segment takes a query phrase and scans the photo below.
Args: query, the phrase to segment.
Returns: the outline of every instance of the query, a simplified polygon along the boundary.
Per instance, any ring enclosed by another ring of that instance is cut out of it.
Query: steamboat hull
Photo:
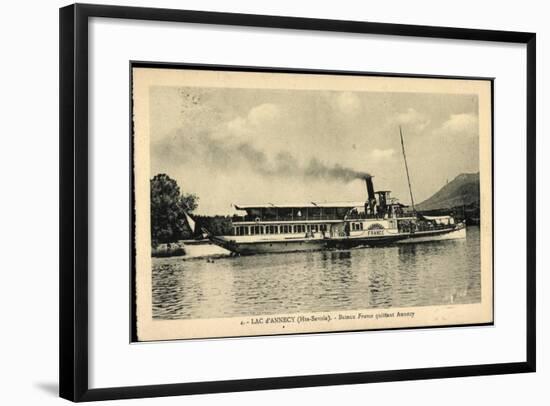
[[[397,234],[393,235],[387,235],[375,237],[352,237],[337,239],[332,239],[327,241],[327,248],[332,249],[346,249],[360,247],[373,247],[390,245],[400,241],[408,238],[410,234]]]
[[[300,239],[264,241],[236,242],[233,240],[212,236],[210,238],[212,242],[230,251],[235,254],[242,255],[249,255],[273,253],[297,252],[316,251],[327,249],[326,240],[320,239]]]
[[[224,248],[235,254],[242,255],[249,255],[273,253],[282,253],[316,251],[331,249],[347,249],[361,247],[373,247],[386,246],[394,244],[408,244],[447,240],[462,239],[466,238],[466,227],[462,224],[452,229],[445,229],[425,231],[418,231],[414,233],[402,233],[390,235],[372,236],[367,237],[361,236],[356,237],[288,239],[280,240],[235,242],[235,240],[221,236],[209,236],[210,240],[215,244]]]
[[[447,229],[427,231],[421,231],[414,233],[410,234],[408,238],[398,241],[398,243],[402,244],[406,244],[427,242],[449,240],[462,239],[466,238],[466,226],[462,224],[451,230]]]
[[[214,243],[238,255],[249,255],[273,253],[283,253],[298,252],[317,251],[331,249],[347,249],[359,247],[373,247],[390,245],[404,239],[408,238],[410,234],[400,234],[398,235],[388,235],[372,237],[350,237],[336,238],[314,239],[296,239],[280,240],[239,242],[221,237],[211,236],[210,240]]]

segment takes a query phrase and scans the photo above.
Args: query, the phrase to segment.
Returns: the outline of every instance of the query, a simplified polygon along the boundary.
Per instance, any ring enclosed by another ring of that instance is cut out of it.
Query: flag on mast
[[[184,212],[186,219],[188,225],[192,232],[193,234],[195,231],[195,222],[184,210]]]

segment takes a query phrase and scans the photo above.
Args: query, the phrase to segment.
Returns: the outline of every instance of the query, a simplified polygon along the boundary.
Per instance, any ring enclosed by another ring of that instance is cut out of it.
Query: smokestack
[[[368,176],[369,177],[365,177],[366,186],[367,190],[368,196],[369,201],[375,198],[374,188],[372,180],[372,177]]]
[[[367,176],[363,179],[365,179],[366,187],[367,188],[368,200],[367,202],[370,213],[374,213],[374,207],[376,203],[376,201],[373,183],[372,178],[371,176]]]

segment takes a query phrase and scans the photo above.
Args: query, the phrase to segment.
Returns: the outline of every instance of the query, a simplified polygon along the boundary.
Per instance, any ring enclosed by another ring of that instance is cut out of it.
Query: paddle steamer
[[[212,242],[236,254],[245,255],[264,253],[307,251],[361,247],[370,247],[400,243],[420,242],[465,237],[465,227],[463,223],[456,223],[453,216],[428,217],[420,215],[391,197],[390,191],[374,191],[372,178],[368,176],[365,180],[369,199],[365,202],[313,202],[296,204],[235,205],[235,209],[246,211],[245,216],[235,217],[232,223],[232,235],[216,236],[205,231]]]
[[[342,249],[358,247],[370,247],[401,243],[411,243],[449,239],[466,238],[465,224],[456,222],[453,216],[428,217],[416,212],[407,163],[402,133],[400,128],[401,142],[411,200],[411,209],[391,196],[391,192],[387,190],[375,191],[371,176],[364,176],[367,192],[367,200],[363,202],[312,202],[297,204],[235,205],[235,209],[247,212],[244,216],[234,218],[232,224],[232,235],[216,236],[203,229],[211,242],[239,255],[331,249]]]

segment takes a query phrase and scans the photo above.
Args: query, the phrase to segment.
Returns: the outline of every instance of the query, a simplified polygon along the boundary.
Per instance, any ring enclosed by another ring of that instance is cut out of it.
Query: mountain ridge
[[[448,209],[467,206],[475,206],[479,207],[479,192],[480,188],[479,183],[479,172],[475,173],[463,173],[457,176],[451,181],[446,184],[429,198],[416,205],[417,211],[426,211]]]

